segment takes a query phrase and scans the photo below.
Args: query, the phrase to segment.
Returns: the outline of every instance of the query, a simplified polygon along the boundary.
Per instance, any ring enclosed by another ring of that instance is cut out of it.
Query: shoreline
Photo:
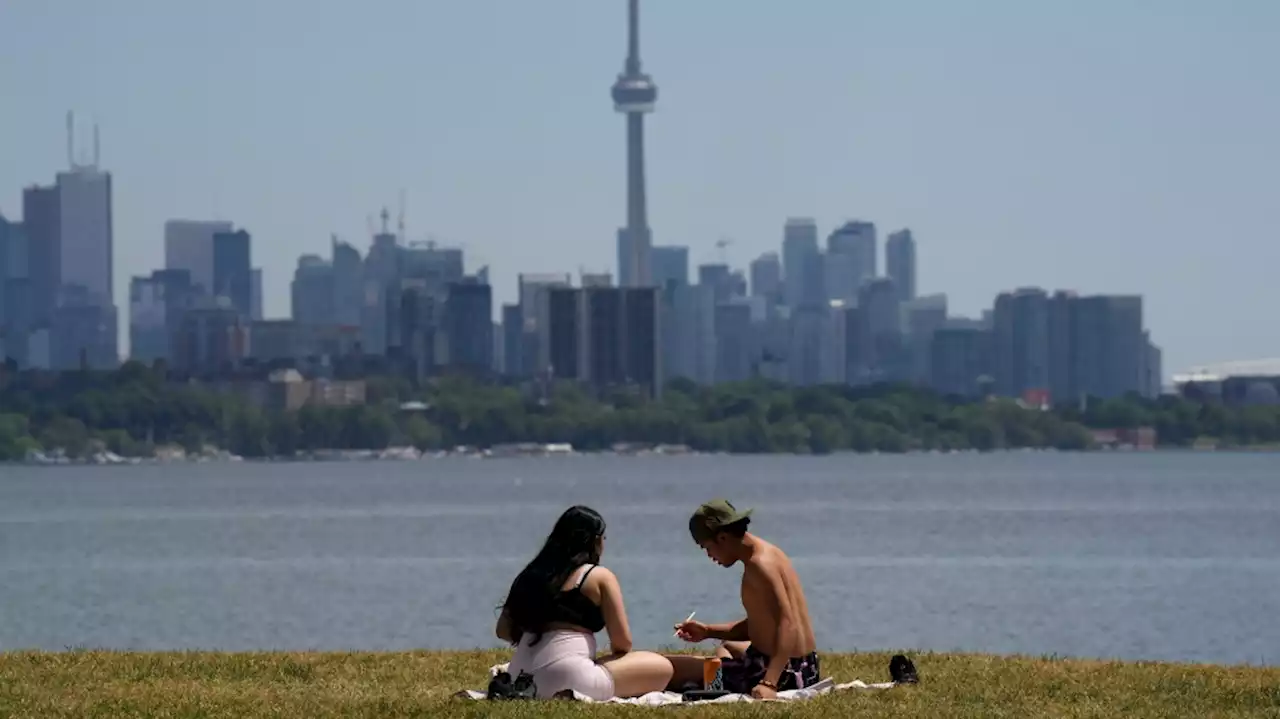
[[[410,462],[459,459],[482,459],[489,460],[608,456],[620,458],[782,456],[801,457],[864,456],[972,455],[1022,453],[1073,453],[1077,454],[1182,453],[1206,454],[1225,453],[1280,453],[1280,446],[1268,445],[1226,446],[1158,446],[1151,448],[1095,448],[1076,450],[1064,450],[1051,447],[1006,448],[991,450],[964,449],[956,450],[909,450],[897,452],[843,450],[829,453],[790,453],[782,452],[746,453],[697,451],[683,445],[662,445],[649,447],[630,447],[625,449],[579,450],[571,447],[506,451],[501,448],[438,450],[420,451],[412,447],[391,447],[381,450],[320,450],[288,455],[246,458],[220,449],[208,448],[202,453],[165,452],[145,457],[127,457],[108,452],[99,452],[86,457],[74,457],[54,452],[29,455],[26,459],[0,462],[0,466],[42,467],[67,466],[114,466],[251,463],[258,464],[292,464],[326,462]]]
[[[486,688],[489,667],[510,658],[510,650],[365,652],[125,652],[75,650],[64,652],[0,652],[0,715],[28,717],[117,716],[144,717],[276,717],[295,718],[464,716],[581,717],[584,707],[566,702],[473,702],[453,697],[459,690]],[[1264,667],[948,653],[906,652],[918,668],[921,682],[880,692],[843,692],[787,705],[787,716],[883,718],[1016,716],[1037,719],[1052,717],[1163,717],[1186,716],[1247,717],[1273,714],[1280,701],[1280,667]],[[887,681],[890,651],[821,654],[823,674],[843,683],[857,679],[870,683]],[[697,716],[774,716],[775,706],[702,707]],[[604,706],[585,710],[589,715],[636,716],[645,709]]]

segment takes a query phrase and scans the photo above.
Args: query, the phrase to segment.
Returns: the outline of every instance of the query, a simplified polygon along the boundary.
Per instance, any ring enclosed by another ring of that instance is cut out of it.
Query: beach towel
[[[652,692],[636,698],[613,698],[602,701],[597,701],[574,691],[574,700],[586,703],[600,703],[651,706],[657,706],[677,704],[690,706],[702,704],[725,703],[749,703],[761,701],[747,694],[729,694],[714,699],[684,702],[682,694],[674,692]],[[896,686],[891,682],[869,684],[858,680],[837,684],[834,679],[827,677],[811,687],[779,692],[776,700],[768,701],[797,701],[806,700],[833,692],[853,690],[881,690]],[[460,698],[476,700],[486,700],[486,691],[465,690],[455,695]],[[490,677],[507,670],[508,664],[499,664],[490,669]]]

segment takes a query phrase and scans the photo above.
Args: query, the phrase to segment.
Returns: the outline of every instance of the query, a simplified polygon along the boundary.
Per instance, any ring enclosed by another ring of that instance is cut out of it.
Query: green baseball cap
[[[726,527],[737,523],[750,517],[753,509],[738,510],[726,499],[715,499],[699,506],[691,518],[689,524],[690,531],[696,541],[701,541],[712,538],[720,531]]]

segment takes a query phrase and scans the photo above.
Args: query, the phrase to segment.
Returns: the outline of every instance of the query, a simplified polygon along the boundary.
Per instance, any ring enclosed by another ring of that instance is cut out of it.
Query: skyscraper
[[[886,272],[888,277],[893,280],[899,293],[899,297],[902,302],[908,302],[915,299],[917,291],[916,278],[917,270],[916,245],[911,230],[905,228],[889,235],[886,244]]]
[[[655,286],[662,288],[666,288],[668,284],[673,282],[679,286],[688,285],[689,271],[688,246],[656,246],[651,248],[651,264],[652,280]]]
[[[876,228],[873,223],[861,221],[850,221],[838,228],[828,236],[825,280],[828,299],[854,301],[864,284],[877,276],[877,249]]]
[[[212,238],[213,281],[212,294],[216,297],[226,298],[230,302],[230,306],[247,318],[252,318],[253,308],[252,270],[251,263],[251,235],[242,229],[234,232],[219,232],[214,234]]]
[[[165,250],[165,268],[170,270],[185,269],[190,273],[193,284],[212,297],[216,291],[214,273],[214,236],[219,233],[229,233],[233,231],[233,223],[224,221],[199,221],[175,219],[164,222]]]
[[[651,252],[652,238],[648,223],[644,165],[644,114],[653,111],[657,96],[657,88],[651,78],[642,72],[639,47],[639,0],[629,0],[629,45],[624,70],[618,77],[611,91],[616,111],[626,115],[627,178],[627,225],[618,231],[619,265],[618,271],[621,287],[646,287],[652,284]]]
[[[783,263],[786,304],[793,309],[803,306],[822,306],[825,302],[822,272],[822,257],[818,244],[818,232],[816,222],[809,218],[789,218],[784,224],[783,251]]]

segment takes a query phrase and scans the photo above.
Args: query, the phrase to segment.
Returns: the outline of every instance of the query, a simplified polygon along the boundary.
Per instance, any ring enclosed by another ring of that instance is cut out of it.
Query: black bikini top
[[[594,633],[602,631],[605,627],[605,621],[601,607],[590,600],[581,590],[582,585],[596,565],[592,565],[583,573],[578,582],[573,588],[562,591],[556,597],[552,621],[579,626]]]

